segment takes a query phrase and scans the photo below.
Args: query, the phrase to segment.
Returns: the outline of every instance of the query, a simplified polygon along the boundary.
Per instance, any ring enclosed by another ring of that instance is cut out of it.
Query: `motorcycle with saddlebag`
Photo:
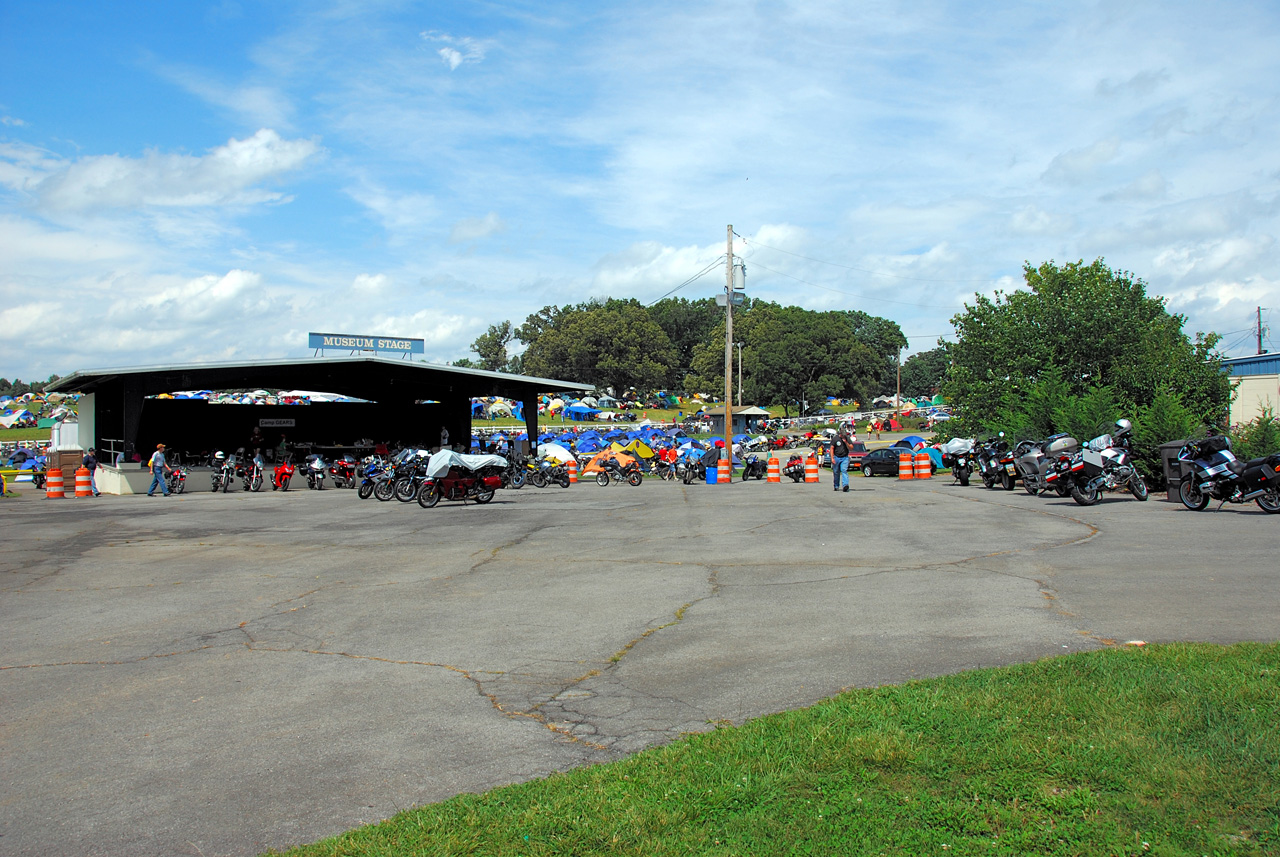
[[[1235,458],[1230,448],[1230,439],[1225,436],[1213,436],[1200,441],[1191,441],[1184,445],[1176,457],[1190,469],[1179,482],[1179,498],[1186,508],[1197,512],[1206,508],[1211,499],[1220,500],[1219,511],[1226,502],[1243,503],[1253,500],[1265,512],[1271,514],[1280,513],[1280,452],[1245,462]]]
[[[498,489],[503,486],[502,472],[508,467],[507,459],[494,455],[466,455],[447,450],[432,455],[426,471],[426,478],[417,495],[418,504],[424,508],[432,508],[442,499],[461,501],[472,500],[479,504],[490,503]]]

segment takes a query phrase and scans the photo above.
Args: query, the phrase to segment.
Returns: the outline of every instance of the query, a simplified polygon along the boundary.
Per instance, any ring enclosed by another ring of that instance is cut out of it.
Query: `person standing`
[[[846,430],[842,426],[832,444],[832,464],[834,485],[832,490],[841,490],[845,492],[849,490],[848,482],[849,440]]]
[[[82,463],[83,467],[89,470],[92,493],[93,497],[99,497],[100,493],[96,486],[96,470],[98,465],[98,461],[96,457],[96,448],[90,447],[83,458]]]
[[[148,461],[148,466],[153,474],[153,479],[146,496],[153,496],[157,485],[161,488],[163,496],[169,497],[170,493],[164,474],[173,470],[167,464],[164,452],[166,446],[162,443],[157,445],[156,450]]]
[[[443,450],[449,449],[449,444],[450,436],[447,427],[442,425],[440,435],[440,449]]]

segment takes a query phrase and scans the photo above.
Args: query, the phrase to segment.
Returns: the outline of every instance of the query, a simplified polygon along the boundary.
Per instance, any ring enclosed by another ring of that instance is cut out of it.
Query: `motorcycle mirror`
[[[1003,438],[1005,436],[1005,432],[1001,431],[999,433],[999,437]]]

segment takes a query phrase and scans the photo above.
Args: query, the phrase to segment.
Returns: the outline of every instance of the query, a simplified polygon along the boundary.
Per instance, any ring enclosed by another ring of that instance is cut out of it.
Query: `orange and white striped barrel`
[[[578,483],[578,471],[576,459],[571,458],[567,463],[567,469],[570,485]]]
[[[79,467],[75,473],[75,497],[88,497],[92,495],[92,484],[90,471],[84,467]]]
[[[779,460],[775,457],[771,457],[768,462],[766,482],[780,483],[781,471]]]
[[[64,498],[64,476],[63,471],[59,468],[50,468],[46,475],[46,498]]]
[[[717,483],[722,484],[731,483],[732,479],[731,461],[728,459],[720,459],[717,463]]]
[[[931,460],[930,456],[926,453],[916,453],[914,457],[914,479],[930,479],[932,475]]]
[[[805,483],[819,483],[819,464],[816,456],[811,456],[805,460]]]
[[[911,453],[905,451],[899,454],[899,480],[911,480],[914,476],[913,461],[913,457]]]

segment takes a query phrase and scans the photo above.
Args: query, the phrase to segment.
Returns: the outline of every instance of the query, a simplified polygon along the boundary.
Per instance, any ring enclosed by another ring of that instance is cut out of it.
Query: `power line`
[[[722,255],[698,273],[648,305],[650,307],[674,294],[708,273],[713,269],[719,266],[725,257]]]

